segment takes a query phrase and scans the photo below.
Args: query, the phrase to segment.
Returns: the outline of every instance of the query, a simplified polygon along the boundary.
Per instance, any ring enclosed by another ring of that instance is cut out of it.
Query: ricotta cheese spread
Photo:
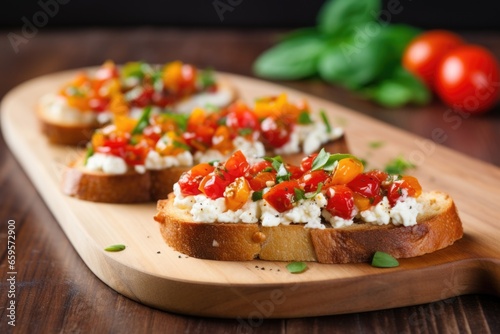
[[[83,112],[68,105],[66,99],[62,96],[55,94],[46,94],[40,98],[40,107],[42,110],[45,117],[54,122],[62,123],[72,125],[90,125],[97,122],[98,113],[91,111]]]

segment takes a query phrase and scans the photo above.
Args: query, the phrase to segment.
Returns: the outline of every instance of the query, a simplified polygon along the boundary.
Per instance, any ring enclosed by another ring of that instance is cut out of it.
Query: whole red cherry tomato
[[[450,51],[464,43],[462,39],[457,35],[451,32],[443,30],[433,30],[422,33],[410,42],[405,51],[402,60],[403,66],[409,71],[423,80],[429,88],[433,88],[435,83],[436,73],[443,57]]]
[[[439,97],[447,104],[457,110],[469,113],[481,113],[490,109],[498,100],[500,89],[500,82],[499,65],[496,59],[489,51],[482,47],[474,45],[466,45],[455,49],[449,52],[442,61],[437,73],[436,84],[436,91]]]

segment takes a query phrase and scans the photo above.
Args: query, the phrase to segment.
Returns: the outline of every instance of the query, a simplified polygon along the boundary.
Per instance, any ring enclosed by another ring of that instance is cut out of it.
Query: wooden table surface
[[[301,333],[307,331],[337,333],[440,333],[447,332],[500,333],[500,304],[498,296],[480,295],[461,296],[429,304],[363,313],[296,319],[268,319],[256,317],[249,319],[216,319],[187,316],[152,309],[130,300],[106,286],[86,267],[65,236],[58,224],[1,138],[0,143],[0,220],[1,258],[0,332],[106,332],[115,333],[156,332],[229,333],[241,332]],[[53,31],[43,28],[19,45],[16,53],[7,36],[9,30],[2,31],[0,42],[0,96],[4,96],[9,90],[22,82],[41,75],[63,70],[100,64],[108,58],[120,63],[132,60],[143,60],[154,63],[163,63],[170,60],[179,59],[202,67],[211,66],[218,70],[251,76],[251,65],[254,59],[278,39],[283,30],[188,29],[142,27],[138,28],[91,28]],[[312,80],[300,82],[282,82],[287,86],[333,101],[423,137],[430,138],[432,130],[438,127],[443,128],[448,137],[442,144],[472,157],[500,166],[500,105],[484,116],[455,119],[452,123],[446,116],[447,108],[437,101],[424,108],[409,108],[387,110],[360,99],[348,91]],[[487,46],[500,60],[500,32],[460,32],[466,40]],[[15,260],[16,280],[15,289],[10,285],[7,240],[8,226],[15,226]],[[15,314],[15,327],[8,325],[8,314]],[[11,300],[15,300],[15,312],[8,309]]]

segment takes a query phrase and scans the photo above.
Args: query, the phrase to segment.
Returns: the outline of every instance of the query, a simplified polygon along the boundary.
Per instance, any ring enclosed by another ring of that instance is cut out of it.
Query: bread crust
[[[42,107],[39,105],[37,108],[37,115],[41,131],[48,139],[49,143],[59,145],[84,146],[91,138],[94,131],[99,127],[99,123],[83,124],[68,124],[55,122],[46,117]]]
[[[79,157],[81,158],[64,168],[62,176],[61,187],[64,194],[84,200],[96,202],[113,203],[134,203],[151,202],[168,197],[168,194],[172,191],[173,185],[183,172],[187,171],[191,167],[173,167],[161,170],[147,170],[143,173],[139,173],[132,169],[123,174],[112,175],[101,172],[93,172],[88,170],[83,167],[84,157]]]
[[[161,233],[166,243],[176,250],[189,256],[206,259],[239,261],[257,259],[274,261],[316,261],[322,263],[355,263],[369,261],[376,251],[383,251],[397,258],[404,258],[420,256],[449,246],[463,236],[463,228],[456,208],[450,196],[440,192],[432,192],[425,195],[423,201],[439,201],[439,209],[432,213],[427,212],[416,225],[408,226],[357,224],[344,228],[306,229],[303,224],[280,225],[275,227],[264,227],[259,224],[197,223],[193,222],[189,213],[174,207],[172,193],[167,200],[159,200],[155,220],[159,223]],[[212,246],[213,239],[221,244],[226,238],[228,243],[222,248]]]

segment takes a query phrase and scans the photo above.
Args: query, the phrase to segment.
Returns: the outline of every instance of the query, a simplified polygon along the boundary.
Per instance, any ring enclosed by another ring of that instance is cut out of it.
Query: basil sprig
[[[359,93],[362,97],[370,99],[386,107],[399,107],[406,104],[425,104],[430,101],[431,95],[428,88],[413,75],[404,70],[400,62],[407,44],[421,31],[409,25],[399,24],[389,24],[378,17],[377,13],[381,13],[381,0],[327,0],[319,11],[316,26],[296,30],[286,36],[278,44],[261,54],[254,63],[254,72],[261,77],[278,80],[294,80],[317,76],[330,83],[343,86]]]
[[[323,184],[321,181],[319,184],[318,182],[318,187],[316,191],[313,193],[304,193],[306,192],[302,189],[298,188],[294,188],[294,200],[297,202],[301,200],[313,199],[316,195],[320,193],[323,186]]]
[[[347,158],[351,158],[359,161],[358,158],[350,154],[346,154],[338,153],[332,154],[328,153],[322,148],[321,150],[313,161],[311,171],[314,171],[322,169],[326,171],[333,171],[336,165],[337,161]]]

